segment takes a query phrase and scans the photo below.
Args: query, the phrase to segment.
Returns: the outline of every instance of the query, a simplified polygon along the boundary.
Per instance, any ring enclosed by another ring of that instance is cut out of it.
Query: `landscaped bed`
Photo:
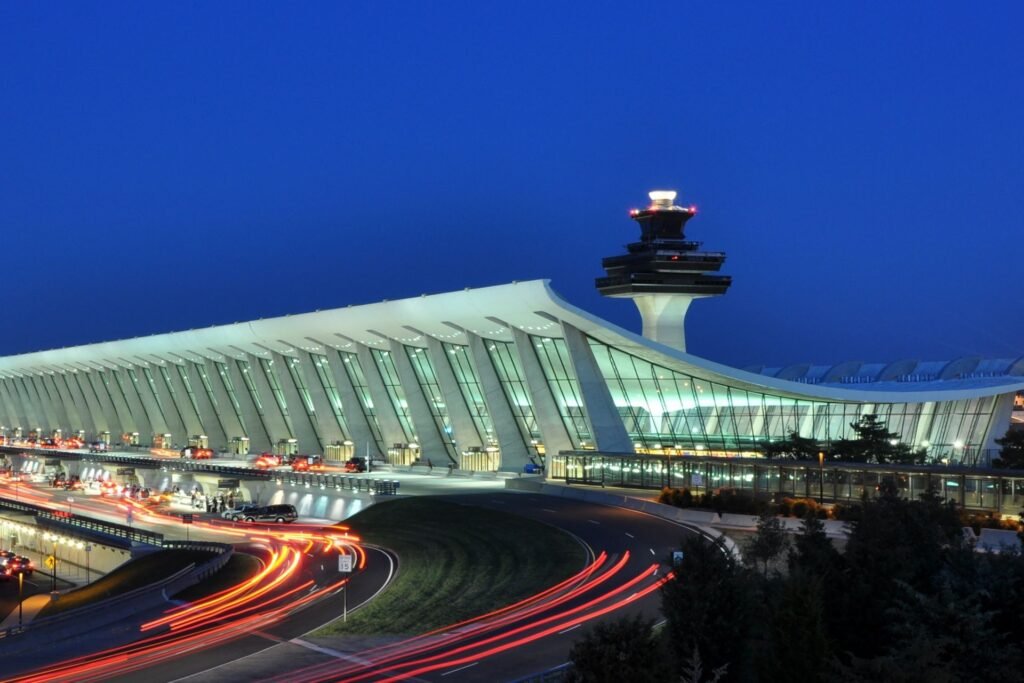
[[[336,621],[319,631],[317,635],[354,634],[384,634],[407,635],[421,633],[491,611],[534,594],[580,570],[586,558],[582,546],[569,535],[553,527],[512,514],[425,497],[417,497],[376,504],[346,522],[367,542],[394,550],[400,558],[398,575],[383,593],[349,617],[347,623]]]

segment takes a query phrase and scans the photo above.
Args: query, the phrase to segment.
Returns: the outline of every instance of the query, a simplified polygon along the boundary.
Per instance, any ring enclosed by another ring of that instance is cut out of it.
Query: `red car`
[[[214,453],[212,449],[207,448],[191,447],[182,448],[180,454],[182,458],[193,459],[212,459]]]
[[[254,462],[254,466],[261,468],[271,468],[280,466],[282,463],[282,457],[278,455],[270,453],[262,453]]]
[[[300,456],[294,456],[291,463],[292,470],[298,472],[322,470],[324,467],[321,455],[304,455]]]

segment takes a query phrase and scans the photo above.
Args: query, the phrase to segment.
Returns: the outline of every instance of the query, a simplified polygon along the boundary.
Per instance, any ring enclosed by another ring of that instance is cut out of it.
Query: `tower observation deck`
[[[685,350],[684,317],[693,299],[725,294],[731,283],[731,277],[717,274],[726,258],[724,252],[700,252],[701,243],[687,240],[684,233],[685,224],[697,213],[695,206],[685,208],[674,204],[677,195],[676,191],[653,191],[648,194],[652,203],[647,209],[633,209],[629,214],[641,227],[640,241],[627,244],[627,254],[603,258],[602,263],[607,275],[596,280],[597,291],[606,296],[633,299],[641,313],[644,337],[680,350]]]

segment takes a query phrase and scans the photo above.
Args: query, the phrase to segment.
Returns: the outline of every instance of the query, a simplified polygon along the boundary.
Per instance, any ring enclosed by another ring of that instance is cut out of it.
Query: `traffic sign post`
[[[340,554],[338,560],[338,571],[342,573],[351,573],[353,570],[353,556],[350,554]]]
[[[182,521],[185,526],[186,530],[186,541],[189,541],[189,527],[192,523],[193,525],[194,517],[193,513],[181,513]]]

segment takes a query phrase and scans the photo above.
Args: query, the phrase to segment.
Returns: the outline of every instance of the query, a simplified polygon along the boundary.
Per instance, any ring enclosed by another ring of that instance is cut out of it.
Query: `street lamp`
[[[18,575],[19,583],[19,593],[18,600],[19,598],[18,611],[18,621],[19,631],[22,627],[23,623],[23,609],[22,605],[23,599],[23,592],[24,572],[19,571]]]
[[[823,467],[824,459],[825,455],[823,451],[819,451],[818,455],[819,467],[819,505],[823,505],[823,485],[824,481],[823,476]]]

